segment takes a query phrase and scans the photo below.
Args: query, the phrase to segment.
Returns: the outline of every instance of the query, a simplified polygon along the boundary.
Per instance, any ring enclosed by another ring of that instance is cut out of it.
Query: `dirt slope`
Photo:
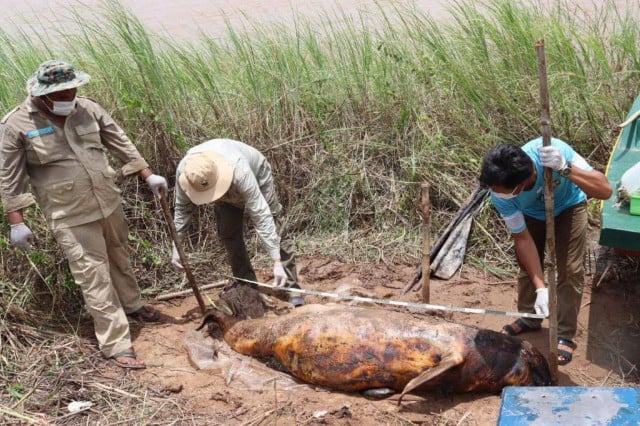
[[[156,303],[164,314],[164,323],[156,325],[134,326],[135,348],[150,366],[147,370],[133,372],[114,369],[115,374],[135,374],[159,392],[176,392],[186,405],[186,409],[205,415],[197,418],[196,423],[237,425],[264,424],[317,424],[340,425],[401,424],[461,424],[476,425],[495,424],[499,414],[500,395],[480,394],[456,395],[412,394],[398,407],[394,398],[378,401],[368,399],[358,394],[345,394],[298,383],[256,362],[236,355],[225,347],[218,348],[219,356],[217,364],[208,363],[208,368],[198,369],[188,354],[186,341],[209,345],[213,340],[193,331],[199,324],[198,304],[193,297]],[[584,300],[579,319],[578,347],[572,363],[560,368],[560,386],[629,386],[638,384],[638,372],[635,366],[640,359],[640,323],[637,316],[637,308],[640,297],[638,287],[626,281],[603,281],[598,292],[592,293],[590,275],[585,286]],[[416,291],[402,296],[402,290],[414,275],[416,265],[403,263],[347,264],[328,258],[303,258],[298,262],[302,286],[307,289],[330,292],[346,291],[360,296],[419,302],[421,297]],[[499,281],[484,272],[464,268],[449,281],[431,280],[431,303],[454,306],[489,308],[508,311],[516,311],[514,281]],[[499,330],[510,318],[505,316],[447,313],[445,317],[456,322]],[[546,321],[542,331],[524,336],[545,353],[549,353]],[[307,296],[308,302],[333,303],[333,299]],[[278,303],[274,308],[285,309],[287,305]],[[403,309],[386,305],[383,309]]]

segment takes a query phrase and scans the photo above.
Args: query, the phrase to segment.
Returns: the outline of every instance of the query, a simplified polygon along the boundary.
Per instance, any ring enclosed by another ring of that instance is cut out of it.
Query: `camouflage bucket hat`
[[[52,60],[42,63],[37,70],[27,81],[26,87],[29,94],[33,96],[40,96],[59,91],[80,87],[90,81],[90,75],[80,71],[75,71],[71,64],[57,60]]]

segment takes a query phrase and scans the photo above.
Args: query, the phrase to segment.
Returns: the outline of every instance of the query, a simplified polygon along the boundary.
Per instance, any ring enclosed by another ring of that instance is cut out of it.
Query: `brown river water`
[[[345,1],[309,0],[191,0],[155,1],[151,0],[124,0],[120,2],[133,12],[150,31],[186,40],[196,40],[201,33],[214,37],[223,37],[227,32],[227,23],[239,32],[250,31],[251,24],[274,23],[294,24],[297,17],[305,17],[315,21],[320,25],[329,17],[332,21],[350,19],[375,22],[380,16],[381,9],[390,12],[397,6],[403,7],[409,5],[438,19],[447,15],[446,0],[353,0]],[[75,1],[54,0],[46,2],[39,0],[0,0],[0,28],[6,31],[20,30],[28,34],[39,33],[60,28],[74,28],[70,18],[76,12],[83,14],[97,11],[103,2],[99,0],[82,0],[82,4]]]
[[[227,32],[227,23],[240,32],[250,31],[251,24],[275,22],[292,26],[302,16],[321,26],[329,20],[333,22],[350,19],[359,25],[380,22],[381,10],[394,15],[394,7],[411,7],[440,21],[446,20],[449,15],[448,10],[454,2],[443,0],[237,0],[122,0],[121,2],[137,16],[149,31],[169,36],[173,39],[196,40],[201,33],[214,37],[224,37]],[[84,14],[95,12],[103,2],[99,0],[66,1],[60,0],[0,0],[0,29],[12,33],[19,31],[29,35],[62,29],[65,33],[76,26],[70,19],[74,11]],[[563,0],[573,8],[591,12],[607,2],[614,3],[621,11],[629,3],[637,11],[639,0]],[[555,0],[536,0],[548,5],[556,4]]]

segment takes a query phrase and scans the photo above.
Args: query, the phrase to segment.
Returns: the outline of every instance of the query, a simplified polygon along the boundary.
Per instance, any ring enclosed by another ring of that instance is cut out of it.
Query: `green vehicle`
[[[640,162],[640,96],[638,96],[632,106],[624,123],[620,125],[622,128],[611,154],[606,170],[606,174],[614,191],[614,195],[609,199],[602,202],[601,217],[601,228],[599,241],[600,245],[613,248],[619,254],[640,255],[640,193],[630,194],[630,203],[619,201],[617,193],[621,186],[622,175]],[[638,170],[637,180],[640,187],[640,165],[633,170]]]
[[[595,251],[595,269],[592,280],[593,287],[598,288],[603,281],[608,281],[608,271],[624,269],[623,265],[630,262],[637,263],[636,257],[640,255],[640,190],[640,133],[640,95],[635,100],[626,118],[625,122],[620,125],[622,129],[614,146],[605,172],[614,191],[613,195],[607,200],[602,201],[599,243],[600,247]],[[632,188],[631,192],[625,190],[621,197],[620,190],[628,187]],[[622,186],[623,176],[626,185]]]

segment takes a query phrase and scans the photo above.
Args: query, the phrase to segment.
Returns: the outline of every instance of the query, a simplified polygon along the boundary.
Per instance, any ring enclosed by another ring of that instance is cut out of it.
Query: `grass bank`
[[[205,38],[187,44],[151,34],[131,12],[117,2],[107,2],[90,17],[75,15],[81,33],[65,33],[55,29],[38,37],[0,32],[0,110],[7,111],[24,98],[24,81],[40,62],[51,57],[65,58],[92,75],[93,80],[81,93],[98,99],[112,112],[156,170],[172,179],[177,161],[188,147],[217,136],[242,140],[264,151],[276,169],[279,190],[297,233],[349,236],[360,230],[388,233],[392,238],[399,233],[415,233],[419,220],[416,208],[419,182],[431,182],[436,235],[473,188],[482,153],[499,141],[521,143],[538,135],[539,110],[537,65],[534,41],[545,38],[554,135],[569,141],[599,168],[605,163],[616,128],[634,97],[638,86],[638,18],[606,3],[590,15],[580,15],[569,5],[543,10],[503,0],[483,2],[463,1],[452,3],[450,18],[438,23],[422,11],[405,8],[380,13],[376,27],[363,27],[348,18],[324,16],[325,26],[299,18],[294,27],[254,24],[252,33],[240,33],[230,26],[225,40]],[[142,219],[133,228],[153,229],[141,204],[131,201]],[[208,216],[199,232],[210,233]],[[53,47],[47,42],[55,36],[63,45]],[[138,199],[138,191],[127,191],[128,199]],[[492,228],[489,213],[480,222]]]
[[[431,183],[433,241],[474,187],[483,152],[498,142],[522,143],[539,135],[538,69],[534,42],[545,39],[554,136],[570,142],[596,167],[603,169],[620,123],[640,87],[639,18],[606,2],[587,16],[564,2],[546,10],[506,0],[452,2],[450,18],[436,22],[422,11],[406,7],[379,13],[377,25],[367,28],[345,17],[324,16],[324,26],[300,17],[293,26],[255,24],[249,34],[229,27],[225,40],[205,38],[187,44],[150,33],[134,15],[118,2],[106,2],[92,14],[74,17],[81,32],[66,33],[58,28],[37,36],[0,31],[0,111],[7,112],[25,98],[25,81],[42,60],[65,58],[93,77],[80,93],[98,99],[121,124],[156,171],[173,181],[175,166],[187,148],[213,137],[241,139],[263,151],[275,167],[278,189],[298,239],[301,254],[326,253],[362,261],[420,255],[419,183]],[[25,217],[38,237],[38,250],[27,259],[9,248],[7,223],[2,222],[0,279],[2,322],[15,319],[11,313],[37,302],[54,315],[79,311],[80,296],[38,211],[32,208]],[[180,277],[166,264],[170,245],[159,207],[145,187],[132,179],[122,182],[131,231],[132,258],[142,287],[149,294],[171,286]],[[510,243],[492,208],[482,209],[469,248],[468,263],[498,270],[510,267]],[[193,230],[191,251],[221,256],[210,213],[203,210]],[[11,377],[29,361],[24,359],[1,364],[3,377]],[[46,400],[24,408],[26,412],[46,411]]]

